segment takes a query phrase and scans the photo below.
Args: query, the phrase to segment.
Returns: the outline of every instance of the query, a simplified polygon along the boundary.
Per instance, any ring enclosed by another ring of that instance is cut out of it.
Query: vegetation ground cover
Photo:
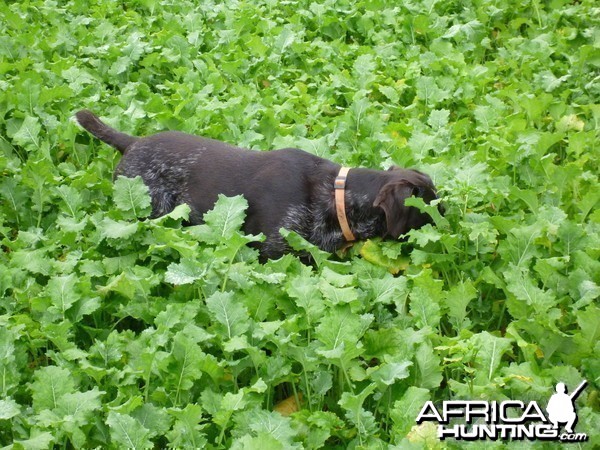
[[[591,436],[580,448],[600,446],[598,392],[600,365],[600,200],[598,133],[600,111],[598,6],[592,1],[451,0],[286,2],[272,0],[217,2],[139,0],[128,2],[30,0],[0,3],[0,410],[0,444],[9,448],[338,448],[553,447],[547,442],[439,442],[434,428],[414,424],[419,408],[428,400],[472,399],[537,401],[544,406],[558,381],[573,387],[586,378],[590,384],[578,400],[578,430]],[[343,256],[324,254],[293,235],[287,237],[296,248],[310,251],[317,263],[309,267],[291,255],[262,265],[246,243],[261,238],[240,233],[246,205],[244,198],[221,198],[202,227],[181,227],[187,213],[185,205],[164,218],[150,220],[148,194],[138,179],[110,179],[119,155],[81,131],[70,119],[81,108],[90,108],[120,130],[141,136],[169,128],[206,136],[258,150],[295,146],[347,165],[386,168],[395,163],[429,172],[444,199],[447,214],[433,225],[409,233],[407,242],[365,242]],[[302,406],[290,416],[272,410],[279,401],[292,397]]]

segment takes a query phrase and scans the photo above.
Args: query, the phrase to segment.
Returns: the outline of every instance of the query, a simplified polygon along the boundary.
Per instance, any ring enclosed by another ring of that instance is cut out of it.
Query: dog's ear
[[[385,212],[387,227],[387,234],[395,239],[409,231],[411,222],[410,217],[414,212],[415,208],[411,208],[405,205],[405,200],[412,196],[422,196],[422,188],[416,186],[405,180],[400,180],[387,183],[380,190],[373,204],[374,207],[380,207]]]

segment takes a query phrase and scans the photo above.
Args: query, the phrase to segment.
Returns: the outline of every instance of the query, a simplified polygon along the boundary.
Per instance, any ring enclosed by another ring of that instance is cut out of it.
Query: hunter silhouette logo
[[[580,442],[588,440],[587,434],[573,432],[578,419],[574,402],[588,384],[585,380],[569,395],[566,386],[563,382],[556,384],[555,392],[550,398],[546,407],[547,416],[536,401],[525,402],[518,400],[507,400],[502,402],[477,400],[471,401],[458,400],[444,401],[439,409],[432,401],[427,401],[416,418],[416,424],[426,421],[438,422],[438,437],[442,440],[449,438],[460,440],[538,440],[569,442]],[[559,424],[565,424],[563,433]]]
[[[561,382],[556,385],[556,393],[552,395],[546,408],[549,420],[552,422],[554,429],[558,429],[560,422],[566,423],[565,430],[568,434],[573,434],[573,428],[577,420],[577,415],[575,409],[574,401],[581,393],[587,384],[587,380],[584,380],[575,390],[571,395],[566,394],[566,385]]]

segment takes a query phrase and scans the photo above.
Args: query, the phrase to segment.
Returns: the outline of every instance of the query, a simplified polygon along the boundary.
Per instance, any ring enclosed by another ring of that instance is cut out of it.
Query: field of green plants
[[[572,389],[585,379],[590,383],[576,402],[579,419],[575,431],[588,434],[589,440],[565,448],[593,448],[600,445],[600,215],[599,146],[600,104],[600,7],[592,0],[478,0],[338,1],[30,0],[0,4],[0,447],[16,449],[123,448],[341,449],[552,448],[562,444],[539,441],[439,442],[434,424],[414,422],[426,400],[534,400],[545,407],[557,381]],[[316,263],[309,267],[292,255],[261,265],[256,252],[244,244],[261,238],[240,233],[247,204],[243,198],[221,198],[202,226],[181,227],[189,211],[184,204],[166,217],[148,219],[150,200],[140,179],[111,179],[119,154],[80,129],[71,118],[78,109],[89,108],[117,129],[140,136],[171,128],[263,151],[291,145],[347,165],[385,169],[393,164],[427,171],[439,188],[447,212],[432,225],[409,233],[407,242],[364,241],[344,255],[327,255],[291,233],[289,243],[312,254]]]

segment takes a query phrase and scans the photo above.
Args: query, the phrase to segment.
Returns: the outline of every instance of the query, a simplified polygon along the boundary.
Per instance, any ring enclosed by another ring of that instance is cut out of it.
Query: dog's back
[[[250,233],[276,233],[281,225],[281,215],[293,205],[310,202],[311,186],[317,183],[310,180],[319,166],[327,165],[334,171],[336,164],[298,149],[285,149],[262,152],[239,148],[220,141],[175,131],[167,131],[144,137],[134,137],[117,131],[102,122],[90,111],[84,110],[77,113],[76,117],[81,126],[103,141],[119,150],[123,155],[115,171],[114,176],[141,177],[149,189],[152,200],[152,217],[158,217],[169,212],[178,204],[187,203],[191,208],[190,220],[192,224],[201,223],[203,214],[212,208],[220,193],[228,196],[243,195],[250,202],[245,229]]]

